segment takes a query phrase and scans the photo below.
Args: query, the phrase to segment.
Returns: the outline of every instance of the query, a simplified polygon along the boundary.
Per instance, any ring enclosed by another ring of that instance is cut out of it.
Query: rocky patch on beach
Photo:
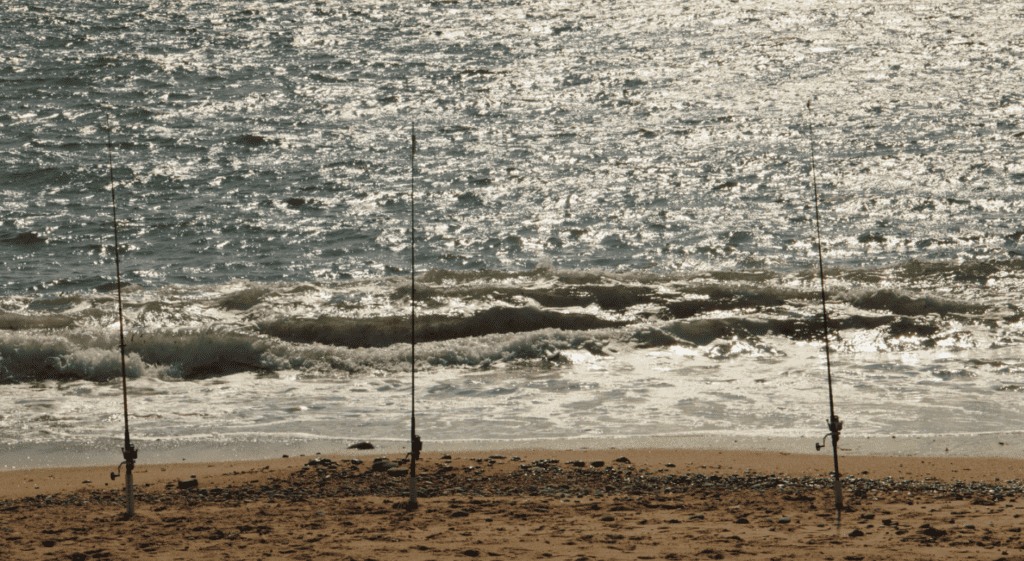
[[[189,551],[228,559],[332,557],[343,559],[452,559],[465,557],[599,559],[713,559],[744,558],[815,559],[890,558],[927,548],[931,560],[983,552],[979,558],[994,559],[1024,550],[1017,504],[1022,482],[843,477],[846,506],[837,527],[830,474],[793,476],[706,465],[680,469],[669,463],[647,464],[612,455],[600,459],[562,454],[562,458],[474,457],[435,456],[417,463],[419,509],[406,509],[408,494],[409,458],[380,456],[374,459],[314,457],[226,473],[222,477],[186,472],[157,485],[143,484],[136,488],[136,517],[124,521],[124,488],[92,489],[0,501],[0,549],[24,554],[13,558],[127,559]]]

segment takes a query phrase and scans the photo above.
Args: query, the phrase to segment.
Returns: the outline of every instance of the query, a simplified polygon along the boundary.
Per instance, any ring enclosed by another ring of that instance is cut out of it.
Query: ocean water
[[[0,441],[7,443],[91,443],[118,437],[123,431],[111,195],[113,177],[119,218],[132,436],[135,441],[240,443],[292,439],[400,441],[408,436],[410,405],[411,242],[415,233],[417,429],[425,441],[696,434],[821,437],[828,411],[812,179],[818,184],[837,411],[849,436],[954,435],[1016,432],[1024,419],[1022,189],[1024,8],[1013,3],[818,2],[532,1],[82,1],[14,1],[0,13]]]

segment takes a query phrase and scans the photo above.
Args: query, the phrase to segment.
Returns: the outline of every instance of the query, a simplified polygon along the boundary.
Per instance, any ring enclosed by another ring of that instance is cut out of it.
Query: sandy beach
[[[394,475],[406,466],[376,463],[375,451],[243,461],[138,465],[135,471],[137,490],[136,517],[124,521],[124,479],[109,480],[110,466],[0,471],[0,559],[417,559],[796,559],[1024,559],[1021,537],[1020,462],[1011,458],[849,456],[841,459],[846,502],[841,525],[837,527],[829,476],[831,456],[773,452],[659,449],[529,450],[425,454],[419,464],[419,509],[404,510],[408,479]],[[400,464],[401,454],[388,455],[393,464]]]

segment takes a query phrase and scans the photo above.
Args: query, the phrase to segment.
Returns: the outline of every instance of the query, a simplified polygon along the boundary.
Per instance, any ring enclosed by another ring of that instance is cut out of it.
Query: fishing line
[[[821,444],[815,443],[816,450],[823,448],[825,439],[831,437],[834,463],[834,481],[835,503],[837,518],[837,528],[841,521],[841,515],[843,504],[838,458],[838,442],[843,424],[835,414],[831,369],[829,332],[825,285],[825,274],[823,264],[823,254],[821,237],[818,187],[816,179],[815,154],[815,145],[812,119],[808,119],[811,156],[811,175],[814,192],[815,223],[818,249],[821,295],[823,318],[823,334],[825,345],[826,364],[828,381],[830,415],[827,425],[830,431],[824,438]],[[807,112],[811,113],[811,101],[807,101]]]
[[[420,438],[416,433],[415,402],[415,372],[416,358],[415,351],[416,347],[415,314],[416,293],[415,284],[415,166],[416,144],[415,125],[413,125],[411,136],[411,176],[410,205],[411,275],[411,381],[411,441],[410,484],[408,508],[417,508],[416,481],[416,463],[422,448],[422,443]]]
[[[124,412],[125,434],[125,445],[122,449],[124,460],[118,467],[118,473],[111,472],[111,481],[115,480],[120,474],[120,466],[125,464],[126,470],[127,518],[134,516],[133,478],[133,469],[138,453],[130,440],[127,397],[127,384],[124,329],[122,297],[122,285],[120,271],[118,229],[116,211],[116,203],[115,186],[112,163],[112,152],[111,129],[109,115],[107,115],[108,157],[108,165],[112,203],[112,209],[114,232],[114,249],[117,285],[121,364],[123,404]]]

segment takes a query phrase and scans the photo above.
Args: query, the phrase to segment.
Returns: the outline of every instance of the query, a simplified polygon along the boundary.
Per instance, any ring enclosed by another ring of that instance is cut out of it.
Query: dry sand
[[[841,458],[842,472],[857,478],[845,481],[846,513],[837,529],[829,478],[831,456],[739,451],[633,450],[458,452],[449,460],[436,453],[426,454],[419,464],[421,496],[417,510],[401,509],[408,480],[371,470],[373,456],[325,456],[194,464],[139,465],[135,471],[137,490],[136,517],[123,521],[123,477],[111,482],[110,467],[0,471],[0,559],[374,559],[380,561],[399,559],[787,559],[842,560],[881,559],[1024,559],[1021,531],[1024,500],[1018,503],[1022,464],[1012,459],[849,456]],[[178,490],[178,482],[194,478],[198,489]],[[584,468],[564,463],[581,459]]]

